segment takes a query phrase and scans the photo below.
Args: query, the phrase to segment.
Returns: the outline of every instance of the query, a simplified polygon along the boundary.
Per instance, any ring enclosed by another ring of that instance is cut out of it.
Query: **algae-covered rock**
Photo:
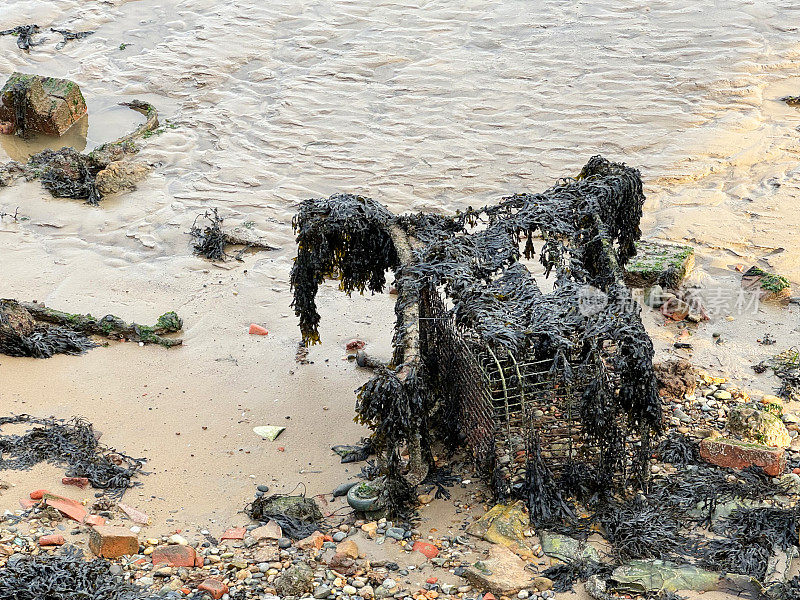
[[[600,562],[600,557],[598,552],[595,548],[568,536],[549,532],[542,532],[540,535],[540,540],[543,552],[548,556],[569,563],[578,562],[584,560],[588,560]]]
[[[730,432],[741,437],[746,440],[760,443],[765,445],[784,448],[790,446],[791,440],[787,428],[778,416],[767,411],[763,411],[747,405],[739,405],[731,408],[728,418],[727,426]]]
[[[500,504],[496,505],[475,522],[468,527],[467,533],[474,536],[508,548],[523,558],[528,559],[533,557],[532,549],[528,546],[524,533],[530,526],[530,517],[524,502],[517,501],[509,505]]]
[[[742,275],[742,287],[747,290],[757,291],[761,300],[766,301],[775,301],[788,300],[791,294],[791,286],[789,282],[785,277],[768,272],[755,266],[753,266]]]
[[[34,331],[36,327],[35,321],[29,312],[17,302],[13,300],[3,299],[0,302],[0,349],[7,346],[16,346],[23,337],[30,336]]]
[[[275,581],[275,588],[281,597],[288,596],[300,596],[313,590],[313,585],[314,571],[306,564],[301,562],[291,566],[280,574]]]
[[[14,72],[0,91],[0,120],[11,124],[15,133],[35,132],[51,136],[61,136],[77,121],[87,113],[87,106],[78,85],[68,80]]]
[[[636,243],[637,254],[628,263],[625,267],[625,282],[632,287],[649,287],[657,284],[670,288],[676,288],[690,273],[694,265],[694,250],[691,246],[670,245],[654,241],[640,241]]]
[[[149,169],[145,164],[117,161],[109,163],[106,168],[98,172],[95,180],[95,184],[99,193],[103,196],[124,191],[131,191],[136,189],[136,184],[148,174]]]
[[[634,560],[614,570],[611,578],[614,582],[613,589],[617,592],[621,591],[634,594],[644,594],[651,592],[669,591],[673,592],[684,590],[701,592],[715,590],[723,577],[719,574],[688,565],[680,565],[658,560]]]

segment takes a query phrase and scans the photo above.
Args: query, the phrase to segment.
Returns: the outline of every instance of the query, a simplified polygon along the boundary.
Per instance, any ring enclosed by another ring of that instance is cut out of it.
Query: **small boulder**
[[[492,545],[489,550],[489,556],[485,560],[479,561],[464,570],[464,576],[475,588],[489,591],[500,596],[509,596],[531,586],[533,582],[533,574],[526,567],[526,563],[510,550],[502,546]]]
[[[321,532],[316,531],[306,538],[299,540],[296,544],[297,548],[305,550],[317,549],[321,549],[325,541],[324,536]]]
[[[257,541],[260,542],[268,540],[277,540],[283,537],[282,529],[275,521],[270,520],[267,524],[257,528],[251,532],[251,536]]]
[[[36,132],[45,135],[59,137],[87,113],[87,107],[79,86],[72,81],[14,72],[0,91],[0,121],[10,123],[16,133]],[[5,126],[4,131],[10,129]]]
[[[731,408],[728,417],[727,426],[730,432],[746,440],[757,442],[764,445],[784,448],[790,446],[791,440],[788,430],[780,418],[770,412],[757,409],[747,405],[738,405]]]
[[[15,347],[23,337],[29,336],[36,330],[36,325],[35,321],[28,311],[17,302],[13,300],[3,299],[0,302],[0,350],[4,347]]]
[[[753,266],[742,275],[742,287],[746,290],[757,292],[761,300],[766,301],[788,301],[791,295],[791,286],[788,280],[782,276],[767,272],[755,266]]]
[[[145,164],[118,161],[114,161],[102,170],[97,173],[95,180],[95,184],[99,193],[104,196],[125,191],[131,191],[136,189],[136,184],[146,177],[150,169]]]
[[[312,591],[314,574],[313,570],[306,563],[300,563],[294,564],[280,574],[275,580],[274,585],[277,592],[280,596],[301,596]]]

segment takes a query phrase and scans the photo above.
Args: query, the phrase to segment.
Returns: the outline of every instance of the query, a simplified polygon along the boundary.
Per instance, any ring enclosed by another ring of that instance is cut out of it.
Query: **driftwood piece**
[[[159,317],[155,326],[147,326],[134,323],[129,324],[114,315],[109,315],[99,318],[90,315],[72,314],[52,309],[40,303],[22,303],[23,307],[32,315],[35,320],[66,327],[90,335],[96,335],[116,339],[123,338],[133,342],[153,343],[168,347],[182,345],[182,338],[167,338],[163,335],[181,331],[183,323],[182,319],[174,312],[169,312]]]

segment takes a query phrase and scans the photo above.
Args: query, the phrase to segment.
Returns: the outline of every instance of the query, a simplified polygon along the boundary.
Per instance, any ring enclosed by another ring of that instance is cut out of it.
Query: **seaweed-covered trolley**
[[[412,501],[413,486],[423,481],[433,463],[431,445],[438,440],[453,448],[466,442],[478,466],[500,498],[519,497],[527,499],[533,520],[541,524],[569,518],[571,502],[645,485],[651,435],[661,427],[661,409],[652,366],[653,348],[639,317],[639,310],[622,280],[621,268],[635,253],[644,196],[638,170],[594,156],[575,179],[563,179],[544,193],[512,195],[493,205],[448,216],[421,214],[396,216],[371,198],[342,194],[304,201],[296,218],[298,253],[291,277],[296,311],[305,343],[319,342],[315,296],[324,278],[339,278],[346,293],[383,290],[387,270],[393,270],[398,293],[393,360],[359,390],[357,408],[359,419],[370,425],[387,479],[387,499],[392,510],[400,511]],[[543,271],[538,279],[525,263],[537,254]],[[541,291],[544,278],[552,283],[552,291]]]

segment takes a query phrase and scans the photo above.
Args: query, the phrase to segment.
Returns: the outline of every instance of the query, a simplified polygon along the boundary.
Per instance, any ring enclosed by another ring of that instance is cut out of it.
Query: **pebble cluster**
[[[452,597],[467,600],[493,600],[494,596],[469,586],[444,583],[431,576],[419,590],[406,589],[401,580],[426,564],[460,575],[469,563],[463,556],[475,549],[475,544],[464,535],[429,538],[427,560],[412,549],[422,537],[418,530],[382,519],[378,521],[356,521],[294,543],[287,538],[269,539],[259,536],[259,524],[246,527],[242,539],[217,542],[206,529],[199,531],[199,540],[190,540],[179,533],[140,540],[139,553],[112,561],[109,568],[110,575],[135,584],[142,589],[143,597],[154,595],[168,599],[275,600],[279,598],[314,598],[320,600],[379,600],[390,598],[401,600],[433,600]],[[84,547],[89,527],[67,519],[51,508],[36,508],[27,511],[7,512],[0,520],[0,568],[23,557],[60,552],[62,544]],[[369,537],[378,544],[390,542],[407,551],[408,564],[370,560],[361,552],[355,539],[356,535]],[[202,567],[153,564],[151,558],[158,549],[167,546],[182,546],[201,559]],[[543,599],[552,597],[552,591],[521,590],[517,596],[521,599]],[[56,533],[65,537],[57,546],[41,546],[42,541]],[[107,513],[110,521],[114,520],[113,514]]]

